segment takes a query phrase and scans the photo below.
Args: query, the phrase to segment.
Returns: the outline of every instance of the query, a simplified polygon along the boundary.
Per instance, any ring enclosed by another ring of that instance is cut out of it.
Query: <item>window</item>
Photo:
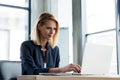
[[[26,39],[28,39],[28,31],[30,26],[28,25],[30,24],[28,20],[29,20],[29,14],[30,10],[28,4],[29,6],[29,1],[27,0],[0,0],[0,37],[1,35],[0,44],[0,53],[1,57],[0,55],[0,60],[20,60],[20,46],[22,42]]]
[[[113,52],[113,54],[111,64],[110,73],[115,74],[117,73],[117,64],[116,49],[116,33],[115,29],[116,31],[115,16],[116,18],[115,13],[115,0],[86,0],[86,16],[87,32],[87,41],[95,43],[109,45],[114,47]]]

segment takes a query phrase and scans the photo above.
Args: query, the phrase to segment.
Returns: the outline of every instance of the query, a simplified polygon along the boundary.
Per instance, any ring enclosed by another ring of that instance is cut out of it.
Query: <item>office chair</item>
[[[17,76],[21,75],[21,62],[19,61],[2,61],[4,60],[0,61],[0,80],[17,80]]]

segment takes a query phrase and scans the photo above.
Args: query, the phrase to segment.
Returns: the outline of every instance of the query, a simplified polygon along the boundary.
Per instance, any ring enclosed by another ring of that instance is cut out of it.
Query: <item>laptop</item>
[[[97,75],[102,74],[100,75],[105,74],[109,74],[109,70],[111,65],[112,55],[113,51],[113,47],[109,45],[105,45],[92,43],[86,43],[85,50],[84,51],[82,63],[81,70],[81,74],[99,74]]]
[[[92,43],[86,43],[83,56],[82,64],[81,69],[81,73],[40,73],[40,75],[48,75],[52,76],[50,75],[54,76],[73,75],[92,75],[90,74],[95,75],[100,75],[109,74],[109,71],[111,63],[112,55],[113,51],[113,47],[111,46],[98,44]]]

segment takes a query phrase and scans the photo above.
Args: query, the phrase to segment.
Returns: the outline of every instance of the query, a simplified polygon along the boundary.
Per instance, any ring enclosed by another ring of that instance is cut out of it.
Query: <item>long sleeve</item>
[[[34,75],[44,72],[44,73],[48,72],[49,69],[47,68],[42,68],[41,66],[41,68],[37,66],[36,65],[35,60],[33,58],[33,51],[34,47],[29,44],[27,44],[23,43],[21,46],[20,53],[21,51],[21,61],[22,65],[21,63],[22,67],[22,74],[25,75],[33,75],[34,73]]]
[[[22,70],[22,74],[25,75],[36,75],[40,73],[47,73],[49,72],[49,68],[52,68],[59,67],[60,57],[59,52],[59,48],[57,46],[54,48],[53,48],[49,45],[47,46],[46,57],[46,62],[47,66],[48,67],[44,68],[43,53],[41,50],[41,46],[35,45],[33,41],[26,41],[21,44],[20,53],[21,62]]]

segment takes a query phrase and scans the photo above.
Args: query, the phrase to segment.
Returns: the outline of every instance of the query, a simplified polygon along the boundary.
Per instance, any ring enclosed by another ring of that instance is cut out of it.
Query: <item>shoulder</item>
[[[57,46],[56,45],[53,49],[53,50],[56,54],[57,51],[58,54],[59,50],[59,47]]]
[[[25,45],[32,44],[32,40],[25,40],[27,41],[23,41],[22,44],[23,45]]]
[[[48,50],[57,51],[59,51],[59,47],[57,45],[53,48],[51,48],[53,47],[48,44],[47,47]]]
[[[59,47],[57,45],[52,49],[59,50]]]
[[[21,45],[22,46],[26,46],[30,47],[35,46],[34,42],[31,40],[25,40],[27,41],[23,41]]]

